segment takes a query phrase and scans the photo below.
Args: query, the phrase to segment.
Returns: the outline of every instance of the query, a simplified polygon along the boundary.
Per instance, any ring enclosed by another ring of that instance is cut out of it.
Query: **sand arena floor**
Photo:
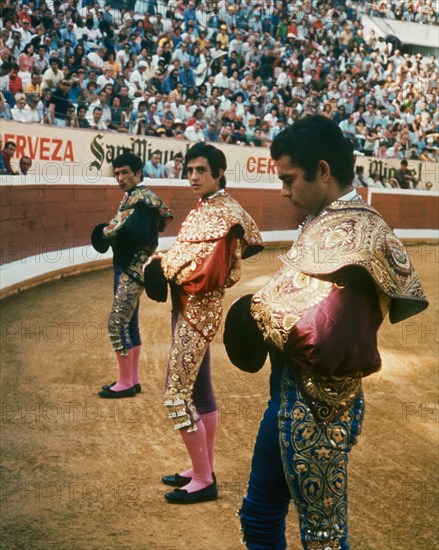
[[[170,337],[170,303],[156,304],[143,295],[140,316],[143,341],[142,372],[143,392],[132,399],[114,401],[99,399],[96,394],[102,384],[114,381],[117,370],[105,329],[112,296],[112,273],[110,268],[51,282],[5,299],[1,304],[2,347],[1,358],[1,524],[0,549],[74,550],[110,549],[125,550],[238,550],[242,548],[236,511],[245,492],[254,440],[268,395],[269,365],[255,375],[242,374],[228,362],[220,333],[212,344],[213,373],[219,409],[216,469],[221,497],[218,501],[185,507],[168,505],[162,497],[167,489],[160,482],[161,475],[188,467],[188,460],[178,434],[174,434],[161,403]],[[438,284],[439,247],[423,244],[408,248],[429,297],[430,307],[422,314],[397,326],[384,322],[379,338],[384,368],[364,382],[367,408],[363,434],[350,456],[350,526],[352,550],[433,550],[439,548],[438,525]],[[242,281],[226,294],[226,310],[235,298],[258,289],[279,264],[277,248],[244,263]],[[291,507],[288,524],[289,549],[296,550],[300,548],[295,510]]]

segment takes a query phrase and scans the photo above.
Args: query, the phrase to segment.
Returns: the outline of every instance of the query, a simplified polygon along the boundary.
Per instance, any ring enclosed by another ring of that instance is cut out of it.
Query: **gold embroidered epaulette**
[[[361,201],[335,201],[324,210],[318,217],[307,223],[304,230],[287,254],[281,257],[284,263],[307,275],[318,277],[330,274],[350,265],[358,265],[367,270],[381,290],[390,298],[389,315],[390,322],[395,323],[401,321],[422,311],[427,307],[428,303],[419,279],[413,267],[403,244],[375,209]]]
[[[217,240],[226,236],[232,227],[239,226],[243,229],[241,237],[249,247],[257,247],[261,250],[263,246],[259,231],[253,219],[243,208],[240,204],[227,193],[218,193],[213,197],[201,200],[198,204],[196,208],[189,213],[181,228],[177,239],[182,242],[200,242]]]
[[[158,196],[150,189],[144,186],[138,186],[123,200],[120,206],[120,211],[122,212],[129,209],[133,209],[136,204],[141,203],[150,208],[157,208],[162,219],[161,227],[159,228],[160,232],[168,223],[172,221],[173,216],[170,210]]]

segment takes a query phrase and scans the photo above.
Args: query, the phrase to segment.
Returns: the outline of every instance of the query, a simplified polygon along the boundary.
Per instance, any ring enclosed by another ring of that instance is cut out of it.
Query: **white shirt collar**
[[[354,200],[359,196],[356,190],[354,189],[344,195],[338,198],[337,200],[342,201],[349,201]]]

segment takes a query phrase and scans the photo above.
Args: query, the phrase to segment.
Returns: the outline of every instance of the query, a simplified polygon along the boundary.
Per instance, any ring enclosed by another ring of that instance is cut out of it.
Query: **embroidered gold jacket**
[[[302,233],[286,255],[281,258],[283,265],[266,286],[253,296],[251,312],[266,340],[282,352],[309,404],[318,420],[327,421],[336,417],[353,402],[361,386],[361,377],[380,369],[381,361],[377,347],[377,331],[387,311],[392,324],[424,310],[428,305],[420,282],[411,264],[404,246],[377,211],[360,200],[349,201],[336,201],[330,205],[317,217],[306,224]]]
[[[116,214],[103,231],[104,237],[111,243],[115,260],[122,270],[139,283],[143,282],[142,266],[158,245],[158,234],[172,219],[172,213],[157,195],[145,186],[138,185],[130,193],[126,193],[123,198]]]
[[[206,339],[211,340],[218,330],[222,312],[221,303],[225,288],[233,286],[240,278],[240,260],[251,256],[262,250],[263,246],[259,231],[254,221],[241,205],[226,192],[220,191],[209,197],[200,199],[195,209],[190,212],[184,222],[175,242],[162,259],[161,265],[166,278],[177,288],[180,300],[179,307],[188,320]]]

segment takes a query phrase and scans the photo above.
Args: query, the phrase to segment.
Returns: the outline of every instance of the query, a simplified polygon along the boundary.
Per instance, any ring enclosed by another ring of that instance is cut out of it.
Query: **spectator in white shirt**
[[[98,130],[107,130],[108,128],[105,122],[102,120],[103,116],[103,109],[100,107],[95,107],[93,110],[92,118],[89,122],[90,126],[90,128]]]
[[[186,128],[184,135],[188,141],[192,142],[196,142],[205,141],[205,137],[203,132],[202,130],[203,126],[203,122],[196,120],[194,124]]]
[[[164,166],[164,173],[166,178],[177,179],[181,179],[183,172],[183,154],[180,152],[178,152],[173,159],[167,162]]]
[[[227,75],[228,70],[227,66],[223,65],[220,72],[214,77],[214,85],[218,87],[223,89],[228,88],[229,84],[229,79]]]
[[[183,41],[180,45],[180,47],[175,50],[172,56],[171,60],[173,61],[177,60],[180,61],[181,66],[182,65],[187,61],[191,62],[190,61],[190,56],[188,52],[187,44]]]
[[[140,61],[138,65],[138,69],[133,71],[130,77],[130,82],[136,87],[135,95],[141,95],[146,88],[146,84],[147,80],[146,70],[148,66],[146,61]]]
[[[97,100],[91,103],[89,107],[87,112],[86,117],[90,125],[95,124],[95,110],[97,106],[101,109],[102,113],[99,119],[101,127],[104,123],[107,126],[110,121],[111,123],[111,111],[107,103],[108,99],[108,95],[106,91],[101,90]]]
[[[304,87],[303,80],[302,78],[297,78],[296,83],[296,84],[293,88],[291,94],[293,99],[295,99],[301,103],[306,99],[307,93]]]
[[[44,90],[46,88],[52,89],[56,89],[64,77],[63,73],[61,69],[62,64],[61,61],[55,58],[51,58],[49,62],[49,68],[44,72],[41,84],[41,90]]]
[[[23,46],[23,47],[30,42],[34,35],[29,29],[30,27],[29,21],[23,20],[22,23],[22,28],[20,29],[21,35],[21,42]]]
[[[130,58],[130,44],[126,43],[123,48],[124,49],[120,49],[116,54],[116,57],[122,67],[125,67],[128,62]]]
[[[381,188],[383,188],[383,186],[379,178],[380,177],[378,172],[373,172],[371,176],[372,177],[369,177],[367,181],[368,187]]]
[[[102,72],[102,70],[104,66],[104,58],[106,50],[106,48],[102,46],[99,46],[95,52],[93,51],[88,54],[87,57],[90,67],[100,72]]]
[[[98,85],[98,88],[101,89],[105,88],[105,85],[110,84],[114,86],[115,81],[112,77],[112,68],[108,67],[106,69],[105,67],[103,74],[98,77],[96,81]]]
[[[339,126],[342,131],[345,138],[350,139],[353,143],[356,142],[356,128],[352,115],[348,115],[348,117],[340,122]]]
[[[16,103],[14,107],[11,110],[12,119],[17,122],[22,122],[27,123],[31,122],[29,109],[27,109],[26,101],[26,97],[23,93],[18,93],[14,95]]]
[[[27,101],[27,105],[26,107],[29,111],[30,122],[35,123],[41,123],[43,118],[41,112],[39,108],[39,100],[37,94],[28,94],[26,97]]]

